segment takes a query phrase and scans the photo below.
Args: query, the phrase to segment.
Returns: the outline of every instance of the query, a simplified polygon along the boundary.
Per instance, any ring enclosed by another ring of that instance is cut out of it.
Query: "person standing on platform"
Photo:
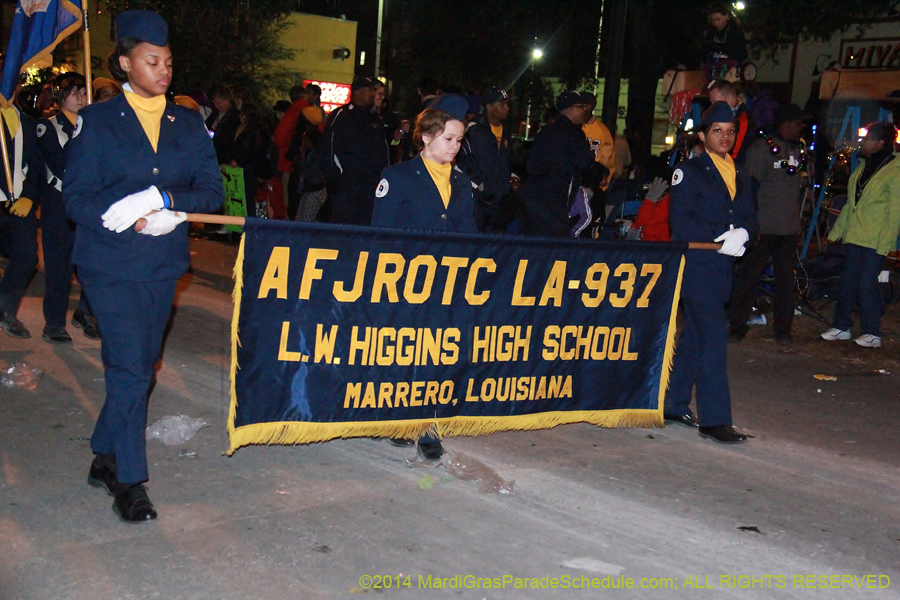
[[[711,250],[687,250],[681,292],[683,321],[664,405],[664,419],[669,422],[697,428],[698,424],[689,407],[695,385],[700,436],[721,443],[741,443],[747,440],[746,436],[735,431],[732,425],[731,404],[727,367],[727,315],[725,307],[730,297],[734,257],[744,255],[746,243],[756,235],[757,228],[748,174],[737,168],[729,154],[737,133],[734,115],[726,102],[716,102],[703,113],[700,137],[705,144],[705,152],[696,158],[680,163],[673,174],[670,207],[670,223],[673,242],[722,242],[718,253]]]
[[[382,170],[389,165],[389,149],[384,135],[381,117],[371,110],[374,99],[374,80],[368,77],[358,77],[351,84],[351,102],[337,108],[328,115],[325,129],[320,145],[322,167],[327,181],[333,223],[363,225],[370,225],[375,192]]]
[[[213,212],[221,206],[224,193],[216,153],[199,113],[166,101],[165,95],[172,77],[172,56],[168,46],[168,24],[156,13],[144,10],[127,10],[115,17],[116,47],[109,60],[112,75],[125,83],[123,94],[103,103],[85,107],[80,113],[71,139],[63,189],[67,213],[77,226],[73,259],[99,324],[102,335],[101,354],[105,369],[106,398],[90,442],[94,455],[87,481],[114,496],[113,510],[124,522],[145,522],[158,517],[143,483],[149,479],[145,435],[148,397],[161,353],[164,332],[171,314],[176,284],[190,264],[185,212]]]
[[[59,111],[53,118],[41,120],[36,127],[38,145],[45,160],[47,169],[47,184],[43,189],[41,201],[41,223],[45,273],[45,289],[43,305],[45,324],[42,337],[46,342],[59,344],[72,342],[71,338],[65,328],[73,268],[71,256],[75,238],[75,227],[66,214],[62,192],[62,185],[67,159],[67,145],[74,131],[78,112],[85,106],[87,100],[85,79],[81,74],[69,72],[60,75],[54,80],[52,88]],[[90,339],[100,339],[99,330],[82,289],[78,306],[72,317],[72,324],[83,331],[84,335]]]
[[[774,120],[776,134],[772,139],[760,138],[748,149],[744,167],[759,186],[756,194],[760,235],[747,254],[737,265],[729,310],[730,329],[729,341],[740,342],[749,330],[747,323],[757,296],[759,282],[771,256],[774,269],[774,332],[777,343],[787,345],[792,343],[791,329],[796,303],[794,292],[794,270],[797,260],[797,242],[801,227],[800,217],[801,161],[805,161],[798,144],[803,128],[803,112],[798,106],[792,104],[779,107]]]
[[[436,98],[429,109],[424,110],[417,118],[413,139],[420,152],[411,160],[384,169],[381,180],[377,187],[371,225],[379,227],[472,233],[478,233],[474,218],[474,201],[471,180],[453,164],[465,133],[464,121],[467,107],[466,99],[456,94],[446,94]],[[425,434],[418,441],[417,454],[422,460],[435,461],[441,458],[443,451],[439,438],[431,434]],[[397,446],[407,445],[404,440],[390,440]]]
[[[13,189],[13,202],[0,205],[0,237],[5,239],[9,253],[9,262],[0,283],[0,328],[10,337],[27,339],[31,337],[30,332],[17,317],[22,298],[38,263],[36,206],[41,188],[41,180],[45,175],[45,164],[37,144],[35,121],[13,106],[0,109],[3,133],[6,137],[9,171]],[[5,201],[9,199],[7,178],[0,167],[0,187]]]

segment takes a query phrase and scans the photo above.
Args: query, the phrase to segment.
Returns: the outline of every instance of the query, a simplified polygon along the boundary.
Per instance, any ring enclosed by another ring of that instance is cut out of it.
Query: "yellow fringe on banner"
[[[565,411],[547,412],[528,415],[493,417],[456,417],[428,420],[382,421],[334,423],[282,422],[248,425],[235,429],[229,428],[231,446],[227,454],[231,454],[242,446],[257,444],[269,445],[290,444],[303,444],[328,441],[336,438],[381,437],[416,439],[426,432],[435,433],[442,437],[462,437],[481,436],[506,431],[522,431],[548,429],[564,424],[587,423],[609,428],[630,428],[658,426],[662,424],[657,410],[641,409],[623,409],[603,411]]]
[[[680,299],[680,294],[685,264],[685,257],[682,255],[679,267],[679,271],[674,292],[670,316],[669,325],[665,347],[662,369],[662,376],[659,391],[657,420],[653,423],[657,427],[665,426],[663,416],[665,395],[668,389],[675,350],[675,340],[676,330],[677,310]]]
[[[236,394],[236,373],[239,366],[237,362],[237,350],[239,342],[238,335],[238,323],[240,311],[243,281],[243,273],[244,251],[246,234],[242,234],[233,274],[235,282],[233,294],[233,302],[234,306],[231,330],[231,357],[230,380],[230,404],[227,428],[231,442],[231,447],[227,454],[232,454],[236,448],[234,444],[234,423],[236,416],[237,399]]]

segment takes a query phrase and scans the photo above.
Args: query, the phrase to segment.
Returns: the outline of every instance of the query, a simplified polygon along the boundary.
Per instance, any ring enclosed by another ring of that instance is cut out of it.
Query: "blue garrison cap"
[[[713,123],[736,123],[736,119],[732,110],[728,103],[723,101],[719,101],[714,103],[703,112],[701,122],[701,127],[705,128]]]
[[[115,24],[116,40],[132,38],[158,46],[166,46],[168,39],[168,27],[164,19],[154,11],[146,10],[128,10],[121,13],[116,17]]]
[[[449,114],[456,120],[464,121],[468,110],[469,103],[464,97],[459,94],[450,93],[452,94],[443,94],[434,99],[428,108],[441,110]]]

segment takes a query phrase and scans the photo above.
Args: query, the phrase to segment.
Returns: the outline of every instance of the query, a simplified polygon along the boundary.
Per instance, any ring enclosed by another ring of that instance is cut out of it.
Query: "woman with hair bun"
[[[176,283],[189,267],[189,252],[185,212],[212,212],[221,206],[224,193],[215,150],[199,113],[165,101],[173,70],[166,22],[154,11],[130,10],[120,13],[115,21],[116,47],[109,64],[110,73],[123,84],[123,94],[81,110],[72,137],[63,188],[66,212],[78,224],[73,259],[102,333],[102,358],[105,369],[106,398],[90,442],[94,455],[87,481],[91,486],[105,489],[114,498],[113,509],[123,522],[146,522],[158,516],[142,482],[149,480],[145,433],[148,397],[162,349],[163,335],[171,314]]]
[[[412,160],[385,168],[377,189],[371,224],[378,227],[469,233],[478,233],[474,218],[474,202],[471,180],[453,164],[465,132],[464,121],[468,103],[461,95],[447,94],[435,99],[429,108],[423,111],[417,118],[413,140],[421,152]],[[418,440],[417,454],[422,460],[435,461],[441,458],[443,451],[439,438],[427,433]],[[406,445],[400,440],[391,440],[396,445]]]

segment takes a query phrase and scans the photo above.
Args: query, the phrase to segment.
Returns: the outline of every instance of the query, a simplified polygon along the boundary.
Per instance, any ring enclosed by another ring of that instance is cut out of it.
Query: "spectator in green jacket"
[[[881,346],[880,324],[882,313],[882,300],[878,287],[878,279],[886,255],[895,249],[900,228],[900,161],[893,151],[898,130],[891,124],[875,123],[868,126],[860,153],[861,163],[851,175],[848,186],[848,200],[828,237],[830,242],[843,241],[847,247],[842,272],[840,294],[835,311],[834,326],[820,336],[827,341],[850,340],[851,312],[855,304],[859,302],[862,333],[855,341],[859,346],[877,348]]]

